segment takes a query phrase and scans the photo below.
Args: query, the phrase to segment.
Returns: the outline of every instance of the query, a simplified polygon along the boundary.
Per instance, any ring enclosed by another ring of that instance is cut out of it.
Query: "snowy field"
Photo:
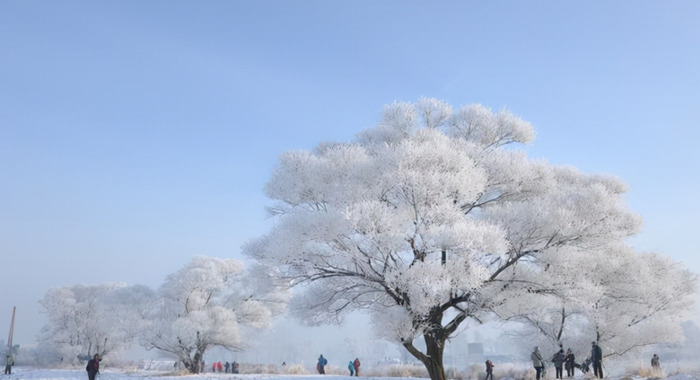
[[[193,379],[202,380],[213,379],[262,380],[288,379],[301,380],[319,380],[323,379],[332,380],[350,380],[350,376],[332,375],[282,375],[260,374],[245,374],[207,373],[194,375],[172,376],[165,375],[159,372],[147,371],[130,373],[114,371],[106,371],[96,376],[96,380],[141,379],[176,380]],[[36,379],[59,380],[87,380],[87,375],[86,370],[40,369],[18,367],[13,369],[12,375],[3,375],[0,379]],[[364,379],[409,380],[416,380],[416,378],[386,377],[381,378],[373,377],[360,377]]]
[[[188,379],[208,380],[223,379],[250,380],[274,380],[278,379],[309,380],[350,380],[350,376],[332,375],[283,375],[261,374],[221,374],[207,373],[195,375],[173,376],[165,375],[159,372],[148,371],[134,372],[105,371],[99,374],[97,380],[135,379],[152,379],[165,380]],[[3,375],[1,379],[36,379],[59,380],[87,380],[86,370],[45,369],[38,369],[22,367],[15,367],[11,376]],[[677,374],[664,378],[671,380],[700,380],[700,376],[684,374]],[[414,380],[418,378],[404,377],[360,377],[366,380],[374,380],[378,379],[389,380]],[[612,379],[628,380],[643,379],[659,379],[629,376],[609,378]],[[574,380],[593,380],[592,376],[576,376]],[[495,380],[513,380],[512,378],[496,376]],[[546,380],[553,380],[553,376],[548,376]]]

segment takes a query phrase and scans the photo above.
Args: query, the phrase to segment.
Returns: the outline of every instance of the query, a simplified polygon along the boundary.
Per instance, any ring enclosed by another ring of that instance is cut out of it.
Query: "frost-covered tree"
[[[423,362],[433,380],[444,380],[443,355],[446,340],[468,319],[483,320],[524,301],[544,305],[553,293],[574,297],[582,288],[566,281],[565,270],[579,261],[588,259],[589,252],[623,240],[639,231],[641,219],[629,212],[621,198],[626,188],[620,180],[606,176],[582,174],[574,168],[554,166],[540,160],[531,160],[514,144],[530,142],[534,137],[532,125],[507,111],[494,112],[480,105],[469,105],[454,112],[448,104],[432,99],[421,99],[416,104],[398,103],[385,107],[382,121],[349,143],[321,144],[313,151],[294,151],[283,154],[265,189],[268,196],[277,202],[271,208],[278,222],[268,234],[248,244],[243,251],[294,285],[305,284],[306,289],[296,301],[296,310],[314,322],[338,321],[357,308],[371,310],[377,333],[403,345],[411,354]],[[419,336],[424,342],[425,351],[413,343]],[[562,265],[551,265],[555,259]]]
[[[660,343],[677,343],[683,339],[682,322],[688,318],[688,313],[693,307],[696,290],[696,275],[685,269],[681,268],[679,264],[657,254],[636,254],[628,249],[615,251],[612,260],[620,258],[619,265],[615,265],[612,270],[603,259],[598,264],[599,275],[593,274],[590,280],[604,285],[605,291],[598,294],[591,300],[593,306],[586,314],[598,340],[604,343],[607,353],[619,356],[638,349]]]
[[[218,346],[234,351],[241,350],[245,346],[241,336],[241,329],[247,327],[262,328],[268,325],[272,317],[284,311],[286,297],[283,289],[269,281],[269,277],[257,272],[253,275],[245,271],[243,263],[237,260],[198,256],[177,272],[168,276],[150,305],[141,341],[142,346],[147,349],[156,349],[173,354],[180,360],[190,372],[196,373],[200,372],[199,362],[208,348]]]
[[[96,353],[103,355],[117,355],[126,350],[133,344],[139,321],[139,308],[142,303],[142,297],[150,298],[152,291],[142,286],[127,287],[124,283],[88,285],[76,285],[48,290],[40,302],[48,318],[48,324],[41,330],[39,341],[46,346],[45,351],[52,353],[56,362],[74,364]]]
[[[683,338],[682,323],[692,308],[696,290],[696,276],[669,259],[655,254],[640,254],[625,246],[616,245],[590,251],[585,260],[567,262],[576,264],[565,277],[579,290],[577,294],[571,292],[572,287],[560,292],[561,287],[551,286],[555,291],[549,295],[550,301],[543,306],[539,303],[528,304],[527,299],[517,304],[511,303],[511,310],[501,310],[501,316],[525,325],[514,334],[525,341],[545,347],[554,352],[560,342],[570,347],[589,350],[591,340],[602,341],[606,356],[621,356],[655,344],[680,342]],[[549,263],[553,265],[561,265],[557,262]]]

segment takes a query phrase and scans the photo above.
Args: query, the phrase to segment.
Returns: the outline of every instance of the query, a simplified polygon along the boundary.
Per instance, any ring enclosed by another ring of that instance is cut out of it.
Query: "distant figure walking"
[[[593,364],[593,368],[595,376],[599,378],[603,378],[602,361],[602,350],[597,342],[593,341],[592,344],[591,356],[591,360]]]
[[[359,376],[359,369],[361,364],[359,360],[360,359],[356,357],[353,362],[354,372],[355,372],[355,376]]]
[[[99,373],[99,363],[101,359],[100,359],[98,353],[94,354],[93,358],[89,360],[86,367],[86,372],[87,370],[89,380],[95,380],[96,374]]]
[[[324,368],[327,363],[327,359],[322,356],[324,355],[321,354],[318,359],[317,366],[317,370],[319,374],[325,374],[325,368]]]
[[[493,367],[495,366],[491,360],[486,360],[485,364],[486,366],[486,375],[485,380],[493,380]]]
[[[531,355],[531,359],[534,367],[536,371],[536,380],[540,380],[544,367],[544,361],[542,358],[540,351],[538,347],[535,347],[534,350]]]
[[[353,376],[354,374],[354,366],[353,361],[349,361],[348,368],[350,372],[350,376]]]

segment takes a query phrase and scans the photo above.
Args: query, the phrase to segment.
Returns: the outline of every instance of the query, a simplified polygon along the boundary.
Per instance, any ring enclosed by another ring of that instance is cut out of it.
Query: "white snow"
[[[206,380],[210,379],[215,380],[229,379],[242,380],[273,380],[277,379],[314,380],[328,379],[329,380],[336,380],[345,379],[350,380],[350,376],[332,375],[286,375],[264,374],[242,374],[210,373],[176,376],[165,375],[161,372],[151,371],[125,372],[106,370],[97,375],[96,380],[137,379],[151,379],[166,380],[189,379]],[[87,374],[85,370],[75,369],[39,369],[24,367],[14,367],[10,376],[4,375],[1,379],[34,379],[67,380],[87,380]],[[397,380],[416,380],[416,378],[389,377],[385,378],[371,377],[358,377],[364,380],[380,379]]]
[[[207,373],[192,375],[166,375],[162,372],[152,371],[123,372],[115,370],[106,370],[98,374],[97,380],[136,379],[176,380],[181,379],[214,380],[228,379],[233,380],[282,380],[286,379],[303,380],[351,380],[349,376],[335,375],[307,375],[248,374]],[[58,380],[87,380],[86,371],[78,369],[41,369],[25,367],[14,367],[11,375],[3,375],[1,379],[35,379]],[[688,374],[676,374],[665,378],[669,380],[700,380],[700,376]],[[404,377],[361,377],[355,379],[372,380],[418,380],[418,378]],[[655,380],[659,378],[648,378],[632,376],[622,376],[620,377],[605,378],[611,380],[639,380],[646,379]],[[577,375],[574,380],[594,380],[594,377]],[[514,380],[504,377],[496,380]],[[551,380],[551,376],[547,378]]]

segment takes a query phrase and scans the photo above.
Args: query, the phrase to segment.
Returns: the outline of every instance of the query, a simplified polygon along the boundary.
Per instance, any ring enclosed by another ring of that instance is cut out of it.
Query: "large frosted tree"
[[[252,273],[245,271],[243,263],[237,260],[198,256],[177,272],[168,276],[146,308],[148,311],[141,339],[141,345],[147,349],[157,349],[175,355],[191,373],[200,373],[199,363],[208,348],[217,346],[236,351],[246,347],[242,337],[242,330],[246,328],[262,328],[268,325],[272,317],[282,312],[286,305],[286,293],[265,274],[254,269]]]
[[[268,196],[277,202],[270,208],[278,222],[268,234],[248,244],[243,251],[294,285],[306,284],[305,291],[294,303],[296,310],[315,322],[337,321],[356,309],[370,310],[378,334],[401,344],[425,365],[433,380],[444,380],[443,355],[446,340],[468,319],[482,320],[510,312],[524,301],[545,306],[553,294],[574,299],[603,286],[599,284],[580,285],[566,280],[566,271],[606,246],[623,245],[626,238],[638,232],[642,221],[621,202],[626,186],[616,178],[584,174],[572,168],[553,166],[543,161],[528,159],[516,144],[529,142],[535,137],[532,125],[507,111],[494,112],[480,105],[470,105],[454,111],[448,104],[432,99],[422,99],[415,103],[396,103],[385,107],[381,122],[348,143],[321,144],[313,151],[294,151],[283,154],[265,189]],[[425,345],[414,344],[419,337]]]

